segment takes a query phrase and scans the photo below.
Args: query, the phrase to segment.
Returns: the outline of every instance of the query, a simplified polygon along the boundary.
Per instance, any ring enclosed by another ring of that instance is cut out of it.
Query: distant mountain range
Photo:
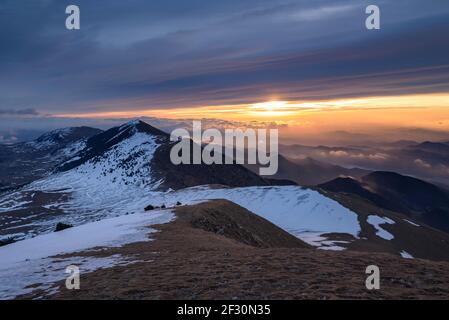
[[[442,184],[449,187],[449,144],[446,142],[427,142],[419,143],[411,141],[399,141],[394,143],[353,146],[334,147],[322,146],[284,145],[280,145],[279,149],[282,154],[290,159],[299,159],[312,158],[319,161],[348,168],[360,168],[371,171],[390,171],[412,176],[435,183]]]

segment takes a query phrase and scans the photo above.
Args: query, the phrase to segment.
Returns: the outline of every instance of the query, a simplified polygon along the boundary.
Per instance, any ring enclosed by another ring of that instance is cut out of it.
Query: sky
[[[352,134],[368,134],[400,139],[405,130],[416,130],[409,137],[417,140],[440,137],[449,131],[449,2],[445,0],[227,0],[95,0],[0,0],[0,141],[18,137],[18,130],[36,131],[68,124],[87,124],[107,126],[125,118],[145,117],[183,120],[195,118],[205,118],[243,122],[274,122],[285,127],[284,135],[290,139],[301,136],[316,136],[344,130]],[[365,8],[372,3],[378,5],[381,11],[381,30],[365,29]],[[71,4],[77,4],[81,11],[81,30],[65,29],[65,7]]]

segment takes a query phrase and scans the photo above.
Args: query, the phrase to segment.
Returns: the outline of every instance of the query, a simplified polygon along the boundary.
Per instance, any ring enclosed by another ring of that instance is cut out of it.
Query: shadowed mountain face
[[[341,176],[349,176],[358,178],[368,173],[370,171],[356,168],[347,168],[322,162],[308,157],[304,159],[289,159],[279,154],[279,167],[278,172],[273,176],[269,178],[275,179],[290,180],[300,185],[305,186],[317,185]],[[258,172],[260,166],[256,165],[247,165],[245,166],[254,172]]]
[[[380,207],[390,210],[403,213],[416,220],[438,229],[449,232],[449,196],[448,192],[430,183],[414,178],[390,172],[374,172],[360,178],[359,180],[338,178],[318,186],[325,190],[340,193],[354,194],[375,204]]]
[[[360,181],[347,177],[340,177],[320,185],[318,186],[325,190],[338,193],[345,193],[358,195],[362,198],[370,201],[381,207],[394,211],[398,209],[395,204],[391,202],[377,194],[370,191],[368,186],[363,185]]]
[[[156,151],[151,163],[153,173],[157,179],[163,180],[162,186],[166,188],[178,189],[200,185],[211,184],[215,184],[224,185],[232,187],[259,186],[266,186],[271,184],[269,180],[263,178],[241,165],[236,164],[214,164],[208,165],[204,164],[190,165],[183,164],[175,165],[170,161],[170,151],[175,142],[162,144]],[[190,150],[193,150],[192,146],[193,142],[190,142],[191,146]],[[224,163],[224,155],[222,158]]]

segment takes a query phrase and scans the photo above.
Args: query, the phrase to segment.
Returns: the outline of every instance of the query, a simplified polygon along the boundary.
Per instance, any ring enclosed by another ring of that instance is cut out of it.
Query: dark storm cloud
[[[316,99],[338,97],[447,91],[449,87],[449,54],[448,33],[449,3],[445,1],[376,1],[382,11],[382,30],[369,32],[364,28],[365,8],[371,1],[355,0],[277,0],[214,1],[198,0],[141,0],[75,1],[81,9],[81,31],[65,30],[65,7],[75,2],[56,0],[3,0],[0,4],[0,109],[15,110],[31,104],[41,110],[54,113],[72,113],[119,109],[153,108],[252,102],[274,96],[280,99]]]

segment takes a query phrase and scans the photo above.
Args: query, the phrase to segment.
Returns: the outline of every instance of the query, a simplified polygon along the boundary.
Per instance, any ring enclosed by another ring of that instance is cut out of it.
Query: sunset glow
[[[213,106],[203,106],[184,108],[162,109],[146,109],[130,111],[113,111],[89,113],[59,114],[55,117],[90,118],[133,118],[143,116],[177,119],[192,118],[218,118],[226,120],[249,121],[285,121],[301,123],[306,121],[313,122],[317,125],[330,126],[340,123],[357,127],[361,123],[370,123],[401,126],[406,124],[421,127],[433,127],[437,124],[449,129],[449,94],[425,94],[419,95],[372,97],[318,101],[270,101],[258,103],[248,104]]]

